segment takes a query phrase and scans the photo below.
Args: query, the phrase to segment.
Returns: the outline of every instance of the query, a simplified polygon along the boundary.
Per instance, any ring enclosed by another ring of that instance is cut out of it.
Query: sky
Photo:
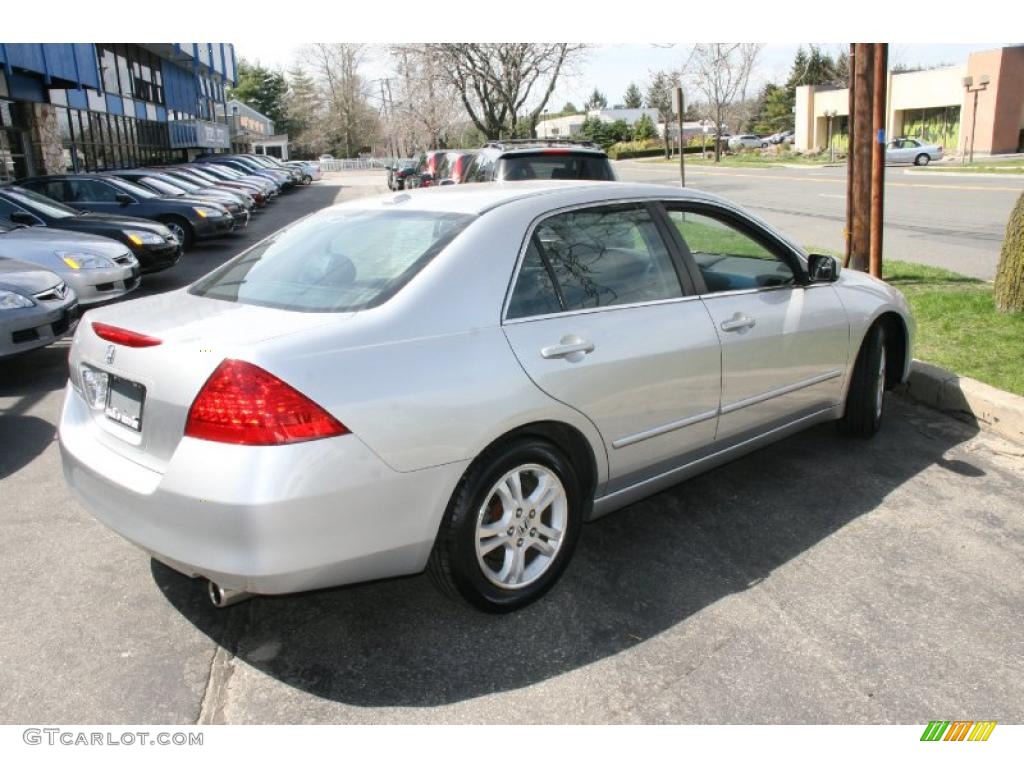
[[[622,96],[631,80],[642,86],[651,70],[680,68],[689,50],[689,44],[597,44],[574,72],[560,81],[549,103],[551,111],[557,111],[569,100],[578,108],[595,87],[605,93],[610,107],[622,100]],[[943,63],[956,64],[964,62],[970,52],[1000,47],[1004,43],[947,43],[911,44],[890,43],[890,64],[935,66]],[[761,52],[751,85],[753,93],[766,82],[781,82],[786,79],[799,43],[768,43]],[[262,65],[288,70],[298,61],[301,44],[274,42],[247,42],[244,38],[235,40],[236,54],[249,60],[259,60]],[[389,75],[386,53],[371,53],[364,70],[364,75],[368,80]],[[834,56],[841,50],[843,44],[823,43],[820,47]]]

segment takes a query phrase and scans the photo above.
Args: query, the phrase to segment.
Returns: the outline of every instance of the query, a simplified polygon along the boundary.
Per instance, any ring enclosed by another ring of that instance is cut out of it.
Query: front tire
[[[887,359],[884,327],[877,323],[868,332],[861,347],[852,376],[846,402],[845,414],[839,423],[840,430],[849,436],[863,438],[871,438],[879,430],[882,418],[887,374]]]
[[[190,248],[194,242],[194,234],[191,225],[187,220],[177,217],[169,217],[161,220],[161,223],[168,227],[185,249]]]
[[[928,165],[930,161],[930,155],[923,153],[918,155],[915,159],[914,164],[917,166],[924,166]]]
[[[450,597],[459,596],[482,611],[504,613],[524,607],[545,594],[561,576],[576,546],[582,526],[582,488],[575,469],[559,450],[545,440],[525,437],[487,451],[473,464],[460,482],[447,508],[427,569],[438,588]]]

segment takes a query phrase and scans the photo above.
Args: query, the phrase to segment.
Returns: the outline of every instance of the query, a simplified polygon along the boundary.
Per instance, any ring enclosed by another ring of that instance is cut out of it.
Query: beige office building
[[[942,145],[948,154],[966,152],[970,149],[972,124],[975,125],[973,147],[975,155],[996,155],[1024,151],[1024,45],[972,53],[965,64],[937,69],[889,75],[886,137],[911,136]],[[801,150],[826,150],[829,145],[829,123],[831,118],[834,148],[845,149],[849,90],[818,86],[801,86],[796,90],[794,147]],[[964,87],[964,78],[971,77],[975,88],[986,75],[989,83],[977,96],[977,115],[974,114],[975,95]]]

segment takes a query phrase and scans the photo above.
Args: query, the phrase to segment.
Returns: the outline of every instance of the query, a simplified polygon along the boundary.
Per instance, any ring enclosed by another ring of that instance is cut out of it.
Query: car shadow
[[[677,486],[587,526],[573,560],[561,582],[542,601],[506,617],[486,615],[440,596],[424,575],[286,597],[260,597],[226,610],[215,610],[202,596],[201,585],[153,561],[152,575],[168,601],[198,628],[247,664],[288,685],[323,698],[359,706],[438,706],[526,686],[586,666],[648,640],[729,595],[744,591],[860,516],[870,514],[891,492],[929,466],[942,463],[958,474],[971,471],[964,461],[945,461],[946,452],[975,435],[977,428],[916,407],[890,395],[888,418],[880,434],[872,441],[844,440],[831,425],[822,425]]]

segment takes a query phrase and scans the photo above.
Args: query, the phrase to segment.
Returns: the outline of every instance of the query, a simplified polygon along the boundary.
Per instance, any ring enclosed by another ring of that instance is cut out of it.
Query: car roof
[[[361,198],[336,205],[333,209],[403,209],[479,215],[500,206],[526,199],[543,196],[550,198],[551,207],[606,201],[645,199],[683,199],[721,202],[715,196],[691,189],[682,189],[653,184],[629,183],[601,181],[528,181],[457,185],[416,189],[373,197]]]

